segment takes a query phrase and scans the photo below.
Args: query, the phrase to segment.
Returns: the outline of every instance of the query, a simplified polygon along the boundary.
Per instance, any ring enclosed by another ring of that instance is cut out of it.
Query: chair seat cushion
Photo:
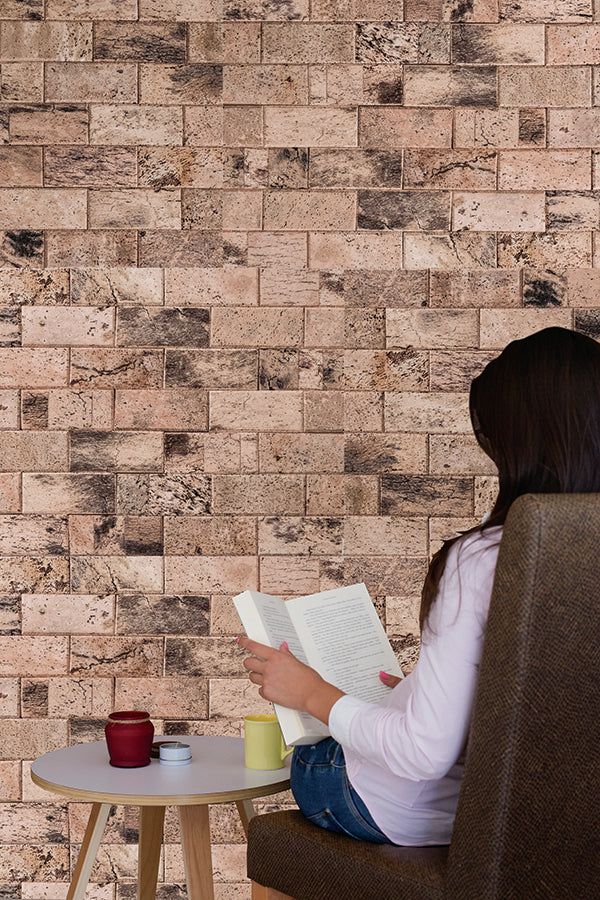
[[[247,875],[251,880],[289,895],[297,900],[406,900],[438,900],[442,897],[448,847],[412,848],[361,841],[323,829],[307,820],[299,810],[288,810],[254,816],[250,821],[248,835]]]

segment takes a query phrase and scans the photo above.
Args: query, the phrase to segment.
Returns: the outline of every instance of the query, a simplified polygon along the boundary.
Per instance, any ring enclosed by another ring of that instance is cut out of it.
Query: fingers
[[[380,670],[379,675],[381,681],[388,686],[393,688],[402,680],[398,677],[390,674]]]
[[[249,651],[253,654],[267,660],[274,654],[278,652],[277,650],[259,642],[250,639],[244,636],[238,636],[236,640],[240,646]]]
[[[264,673],[267,662],[259,659],[255,657],[248,657],[243,660],[243,666],[253,672]]]

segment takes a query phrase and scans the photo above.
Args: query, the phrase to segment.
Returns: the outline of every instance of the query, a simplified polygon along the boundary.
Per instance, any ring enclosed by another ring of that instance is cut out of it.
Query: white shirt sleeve
[[[422,637],[419,660],[411,674],[392,689],[384,704],[370,703],[348,695],[340,697],[331,708],[328,724],[332,737],[361,757],[392,771],[396,775],[416,781],[440,778],[457,762],[466,744],[477,680],[486,619],[492,587],[499,542],[489,541],[489,530],[483,537],[476,533],[454,544],[450,549],[434,605]]]

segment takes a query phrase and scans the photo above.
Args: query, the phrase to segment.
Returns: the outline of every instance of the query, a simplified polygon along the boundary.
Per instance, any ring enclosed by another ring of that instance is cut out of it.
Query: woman
[[[510,344],[472,381],[469,398],[471,420],[478,443],[498,467],[499,491],[493,507],[480,524],[447,541],[433,557],[422,592],[420,656],[414,670],[402,680],[379,673],[392,690],[382,702],[372,703],[347,695],[295,658],[283,644],[279,650],[242,638],[237,641],[253,655],[243,661],[264,699],[309,712],[328,725],[332,737],[293,750],[290,787],[301,811],[317,825],[367,841],[412,846],[450,844],[460,786],[486,622],[502,528],[512,502],[523,493],[600,492],[600,345],[587,336],[562,328],[548,328]]]

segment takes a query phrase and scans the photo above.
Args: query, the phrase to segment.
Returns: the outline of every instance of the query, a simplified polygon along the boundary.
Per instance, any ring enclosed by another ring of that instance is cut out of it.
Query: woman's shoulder
[[[447,559],[447,566],[460,570],[461,574],[481,575],[483,571],[495,568],[496,561],[503,532],[503,525],[498,525],[471,532],[458,538],[451,547]]]

